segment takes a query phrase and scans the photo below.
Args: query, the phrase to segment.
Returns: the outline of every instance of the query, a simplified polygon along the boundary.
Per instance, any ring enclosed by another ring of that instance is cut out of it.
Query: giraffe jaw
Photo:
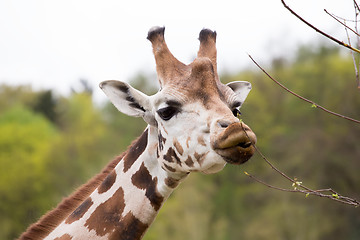
[[[211,174],[219,172],[225,167],[226,163],[225,161],[224,163],[216,164],[212,166],[207,169],[202,171],[202,173],[207,174]]]

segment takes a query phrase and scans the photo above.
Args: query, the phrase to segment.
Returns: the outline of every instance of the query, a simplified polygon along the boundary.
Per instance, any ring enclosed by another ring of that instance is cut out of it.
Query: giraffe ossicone
[[[100,87],[119,111],[130,116],[141,117],[149,124],[146,130],[129,148],[126,152],[109,164],[105,170],[78,190],[28,229],[20,238],[25,239],[141,239],[164,202],[171,193],[190,172],[214,173],[222,170],[226,163],[239,164],[246,162],[253,154],[255,150],[256,136],[249,127],[237,118],[239,111],[251,89],[251,83],[242,81],[233,82],[225,85],[220,82],[217,72],[216,32],[204,28],[199,34],[200,46],[196,59],[188,65],[183,64],[172,55],[165,42],[163,27],[150,28],[147,38],[152,43],[160,89],[155,95],[148,96],[124,82],[112,80],[100,83]]]

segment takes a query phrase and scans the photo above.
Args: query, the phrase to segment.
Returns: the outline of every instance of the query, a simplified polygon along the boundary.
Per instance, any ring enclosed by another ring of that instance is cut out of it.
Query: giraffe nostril
[[[231,124],[229,122],[225,121],[218,121],[218,125],[222,128],[226,128]]]
[[[239,146],[243,148],[247,148],[251,146],[253,144],[250,142],[242,142],[236,145]]]

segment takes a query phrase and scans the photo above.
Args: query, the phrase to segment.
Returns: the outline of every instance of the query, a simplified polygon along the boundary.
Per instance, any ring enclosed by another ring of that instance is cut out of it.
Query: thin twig
[[[359,81],[359,74],[356,61],[353,51],[350,51],[352,57],[355,70],[355,76],[358,83]],[[347,28],[345,26],[345,30],[348,40],[350,46],[351,44],[350,36],[349,36]]]
[[[263,181],[251,174],[245,171],[244,174],[251,178],[257,182],[258,182],[270,188],[281,191],[288,192],[300,192],[296,190],[282,188],[271,185]]]
[[[348,22],[354,23],[357,21],[356,20],[348,19],[343,18],[339,16],[337,16],[333,14],[334,17],[340,20]],[[360,20],[357,20],[358,21],[360,21]]]
[[[355,31],[358,32],[358,21],[357,23],[358,17],[360,10],[359,6],[355,0],[354,1],[355,18]],[[357,74],[357,85],[359,86],[357,86],[360,91],[360,79],[359,74],[357,71],[358,76]],[[360,44],[360,38],[358,35],[357,37],[357,48],[359,48]],[[360,61],[358,61],[358,65],[359,64],[357,69],[359,69],[360,67]]]
[[[358,3],[357,4],[356,0],[353,1],[355,6],[355,11],[357,9],[359,12],[360,10]]]
[[[295,96],[302,100],[311,104],[312,104],[312,107],[321,109],[322,110],[328,113],[341,118],[360,124],[360,121],[343,115],[339,114],[329,110],[314,102],[304,97],[303,97],[292,91],[275,79],[262,68],[251,56],[252,55],[248,55],[250,58],[258,68],[264,72],[268,77],[285,90]]]
[[[259,183],[264,185],[269,188],[281,191],[288,192],[300,193],[305,194],[306,197],[310,195],[314,195],[315,196],[328,198],[335,201],[345,204],[350,205],[352,205],[356,207],[360,206],[360,202],[356,201],[358,200],[342,196],[338,194],[333,191],[330,191],[331,195],[329,194],[325,194],[319,193],[319,190],[310,191],[306,190],[296,189],[287,189],[274,186],[267,183],[259,179],[253,175],[247,172],[244,172],[247,176]]]
[[[360,53],[360,50],[352,47],[349,45],[331,36],[320,30],[308,22],[292,10],[284,1],[285,0],[281,0],[281,1],[286,9],[290,11],[290,12],[304,23],[317,32],[335,42],[338,43],[338,44],[358,53]]]
[[[326,9],[324,9],[325,13],[326,13],[338,22],[346,28],[344,29],[348,29],[358,36],[360,36],[359,33],[358,33],[354,30],[348,26],[347,26],[345,22],[347,20],[343,19],[344,23],[339,20],[338,17],[333,14],[329,13]],[[350,42],[349,45],[351,46]]]
[[[247,172],[244,172],[246,175],[258,182],[270,188],[282,191],[289,192],[296,192],[306,194],[306,198],[310,194],[315,196],[328,198],[335,201],[345,204],[352,205],[356,207],[360,206],[360,202],[355,199],[343,196],[339,194],[331,188],[325,189],[313,190],[309,188],[304,185],[297,179],[293,179],[288,176],[273,165],[264,155],[258,148],[254,143],[251,143],[257,152],[270,167],[282,176],[291,182],[292,182],[293,189],[287,189],[273,186],[255,177]],[[241,125],[242,129],[245,134],[249,140],[251,142],[250,138],[247,133],[242,123]],[[322,192],[328,192],[332,194],[325,194]]]

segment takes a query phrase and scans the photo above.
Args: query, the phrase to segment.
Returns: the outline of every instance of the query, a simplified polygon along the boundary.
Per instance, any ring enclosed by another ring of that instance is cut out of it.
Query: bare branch
[[[352,57],[355,70],[355,76],[358,83],[358,88],[360,87],[359,84],[360,83],[359,78],[359,72],[358,70],[356,61],[353,51],[350,51]],[[345,26],[345,30],[348,40],[350,46],[351,44],[350,36],[349,36],[347,28]],[[357,35],[358,37],[358,42],[359,40],[359,35]]]
[[[270,188],[282,191],[289,192],[294,192],[306,194],[305,196],[313,195],[315,196],[328,198],[335,201],[345,204],[352,205],[356,207],[360,206],[360,202],[355,199],[343,196],[339,194],[332,189],[331,188],[325,189],[313,190],[309,188],[302,184],[302,182],[297,179],[293,179],[288,176],[273,165],[262,153],[253,142],[252,145],[256,151],[270,167],[286,179],[292,183],[293,189],[287,189],[273,186],[255,177],[247,172],[244,172],[246,175],[258,182]],[[250,139],[243,125],[241,125],[244,132],[246,136]]]
[[[360,11],[360,9],[358,3],[357,4],[356,0],[352,1],[354,2],[355,10],[357,9],[357,11]]]
[[[343,19],[344,23],[339,20],[338,17],[333,14],[329,13],[326,9],[324,9],[325,13],[326,13],[333,18],[338,22],[344,26],[346,30],[347,29],[348,29],[358,36],[360,36],[359,33],[358,33],[354,30],[348,26],[346,25],[346,21],[347,20]],[[351,46],[350,42],[349,45]]]
[[[324,197],[344,204],[351,205],[356,207],[360,206],[360,202],[359,202],[355,199],[350,198],[340,195],[331,189],[330,188],[327,192],[331,193],[329,194],[324,194],[320,192],[326,192],[326,190],[311,190],[291,189],[287,189],[274,186],[267,183],[259,179],[253,175],[247,172],[244,172],[247,176],[259,183],[264,185],[269,188],[281,191],[287,192],[300,193],[305,194],[306,197],[310,195],[312,195],[320,197]],[[301,188],[304,185],[300,185]]]
[[[342,46],[347,48],[358,53],[360,53],[360,50],[352,47],[349,45],[331,36],[320,30],[308,22],[292,10],[284,1],[285,0],[281,0],[281,1],[286,9],[290,11],[290,12],[304,23],[317,32],[335,42]]]
[[[358,17],[360,10],[359,6],[355,0],[354,1],[355,18],[355,31],[358,32]],[[356,70],[358,75],[357,76],[357,80],[358,86],[357,86],[360,91],[360,79],[359,75],[358,70]],[[360,44],[360,38],[358,35],[357,37],[357,48],[359,48]],[[358,68],[355,66],[356,69],[359,69],[360,67],[360,61],[358,61],[359,66]],[[355,57],[352,58],[355,60]],[[356,64],[356,60],[355,63],[353,64]]]
[[[252,55],[248,55],[250,58],[258,68],[262,70],[268,77],[278,85],[288,92],[302,100],[311,104],[312,104],[312,107],[320,109],[328,113],[341,118],[360,124],[360,121],[343,115],[339,114],[329,110],[314,102],[301,96],[287,88],[285,86],[275,79],[262,68],[251,56]]]
[[[257,182],[258,182],[270,188],[281,191],[288,192],[300,192],[297,190],[287,189],[274,186],[267,183],[263,181],[251,174],[245,171],[244,174],[251,178]]]

